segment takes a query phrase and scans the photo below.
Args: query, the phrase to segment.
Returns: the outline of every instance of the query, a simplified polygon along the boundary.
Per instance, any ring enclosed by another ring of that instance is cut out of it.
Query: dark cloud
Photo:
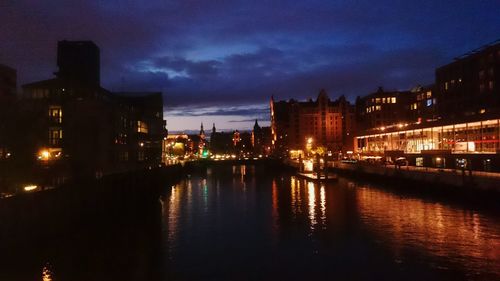
[[[235,106],[219,108],[217,107],[209,107],[193,106],[177,108],[172,109],[169,113],[173,116],[261,116],[269,114],[269,107],[265,106],[255,105],[244,105],[242,106]]]
[[[447,1],[424,0],[412,2],[406,1],[335,1],[207,1],[72,0],[37,1],[33,0],[5,0],[0,2],[0,62],[12,66],[18,70],[20,84],[48,78],[56,68],[55,59],[57,40],[94,40],[101,48],[103,86],[112,90],[133,91],[164,91],[166,109],[189,106],[200,107],[227,107],[245,104],[266,104],[271,95],[281,99],[314,97],[320,88],[326,88],[333,98],[342,94],[352,99],[358,95],[364,95],[380,86],[393,89],[433,83],[435,67],[450,62],[452,58],[498,38],[500,31],[500,3],[496,0],[472,1],[463,0]]]

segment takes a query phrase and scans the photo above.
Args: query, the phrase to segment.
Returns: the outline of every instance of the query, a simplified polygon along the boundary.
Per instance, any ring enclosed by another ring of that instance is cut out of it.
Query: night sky
[[[202,121],[209,130],[215,121],[219,129],[249,129],[257,117],[265,125],[269,117],[268,102],[272,94],[276,99],[315,98],[320,88],[325,88],[332,99],[345,94],[351,101],[358,95],[365,95],[382,86],[386,89],[407,89],[419,84],[425,85],[434,82],[434,68],[452,61],[455,57],[500,38],[500,0],[398,1],[220,1],[63,0],[49,1],[29,0],[0,0],[0,62],[18,69],[18,84],[50,78],[56,69],[56,46],[58,40],[93,40],[101,49],[101,79],[104,87],[113,91],[164,91],[165,112],[169,130],[196,129]]]

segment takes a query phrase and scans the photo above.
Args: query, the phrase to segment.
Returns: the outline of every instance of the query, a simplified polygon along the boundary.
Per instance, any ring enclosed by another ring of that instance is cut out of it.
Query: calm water
[[[331,280],[500,280],[500,219],[498,210],[483,210],[473,207],[463,207],[453,203],[443,203],[433,199],[412,197],[390,190],[341,178],[337,183],[317,184],[285,174],[268,175],[273,172],[262,166],[222,166],[208,169],[206,174],[194,174],[167,190],[158,200],[158,208],[146,214],[131,215],[101,222],[92,230],[81,232],[71,237],[47,243],[48,247],[38,251],[35,258],[29,257],[31,249],[25,249],[25,271],[3,276],[18,276],[4,280]]]

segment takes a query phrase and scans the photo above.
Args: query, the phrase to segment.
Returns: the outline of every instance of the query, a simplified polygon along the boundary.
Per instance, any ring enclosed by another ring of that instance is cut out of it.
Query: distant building
[[[99,86],[99,49],[92,41],[61,41],[58,45],[58,61],[59,70],[56,78],[22,85],[22,95],[20,100],[19,127],[23,128],[15,138],[17,142],[16,155],[27,163],[31,163],[36,167],[49,167],[52,171],[65,177],[99,177],[105,174],[157,166],[162,163],[162,141],[166,135],[165,124],[163,120],[163,102],[161,93],[113,93]]]
[[[227,154],[232,153],[234,152],[233,145],[233,134],[228,132],[217,132],[216,127],[214,122],[210,138],[210,150],[212,154]]]
[[[356,102],[358,127],[360,131],[372,128],[382,128],[400,123],[407,123],[410,119],[410,115],[407,107],[411,98],[411,93],[408,91],[386,91],[380,86],[377,91],[364,97],[358,98]]]
[[[407,106],[409,110],[409,120],[404,120],[405,122],[408,121],[408,123],[421,123],[432,122],[436,121],[442,117],[439,116],[438,107],[437,92],[434,86],[435,85],[425,86],[426,87],[417,86],[410,90],[410,97],[408,100],[409,105],[402,105],[406,108]]]
[[[265,155],[269,155],[271,152],[271,146],[272,144],[271,139],[272,141],[271,128],[269,127],[260,127],[257,120],[255,120],[255,123],[252,131],[251,140],[254,155],[258,155],[260,154]]]
[[[282,152],[287,149],[303,149],[306,145],[308,140],[313,142],[315,146],[324,146],[330,151],[345,151],[353,149],[353,139],[356,128],[355,121],[355,108],[343,96],[334,101],[330,100],[325,90],[321,90],[317,97],[316,101],[311,100],[304,102],[295,101],[295,100],[275,102],[272,97],[270,106],[271,110],[271,122],[272,144],[275,150]]]

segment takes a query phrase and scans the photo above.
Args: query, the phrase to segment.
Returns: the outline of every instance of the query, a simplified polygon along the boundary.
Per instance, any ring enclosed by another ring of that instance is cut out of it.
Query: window
[[[427,93],[427,98],[431,98],[432,97],[432,93],[433,92],[429,91]]]
[[[426,102],[427,107],[431,106],[432,104],[432,99],[428,99]]]
[[[119,154],[119,160],[122,161],[128,161],[129,156],[128,151],[120,151]]]
[[[392,97],[391,100],[392,103],[396,103],[396,97]]]
[[[60,145],[63,135],[62,129],[60,128],[50,128],[49,131],[49,144],[55,146]]]
[[[49,106],[49,117],[52,122],[57,123],[62,123],[62,110],[60,106]]]
[[[137,132],[142,133],[148,133],[148,126],[146,122],[142,121],[137,121]]]

